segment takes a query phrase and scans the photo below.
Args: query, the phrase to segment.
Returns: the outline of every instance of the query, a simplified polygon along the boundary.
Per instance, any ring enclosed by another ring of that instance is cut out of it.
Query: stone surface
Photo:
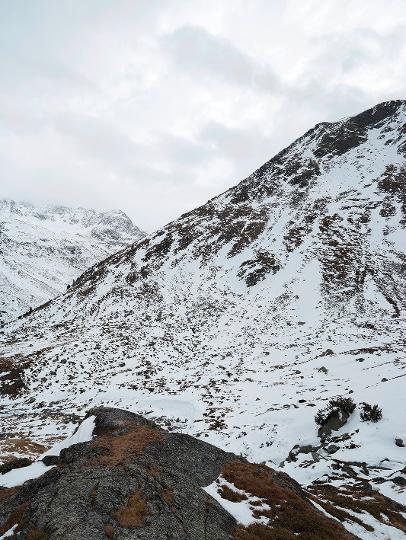
[[[0,490],[0,535],[16,525],[15,538],[34,538],[42,540],[99,540],[107,538],[121,539],[224,540],[236,538],[245,531],[228,511],[201,488],[215,482],[221,473],[238,476],[238,481],[251,483],[252,489],[267,490],[267,496],[279,497],[282,505],[285,499],[290,499],[300,512],[310,514],[312,523],[322,531],[319,539],[328,539],[333,532],[339,540],[354,538],[323,515],[316,511],[299,485],[286,474],[274,471],[263,465],[252,465],[238,457],[187,435],[167,432],[141,416],[117,409],[97,408],[88,412],[96,417],[94,436],[92,442],[76,444],[61,451],[58,465],[37,479],[29,481],[17,489]],[[261,528],[271,534],[272,524]],[[274,493],[269,493],[270,486],[274,486]],[[263,498],[265,492],[258,491]],[[311,538],[305,534],[301,538]]]
[[[323,439],[331,435],[332,432],[338,430],[345,425],[350,415],[343,411],[339,410],[333,412],[328,418],[325,424],[319,428],[318,432],[319,438]]]

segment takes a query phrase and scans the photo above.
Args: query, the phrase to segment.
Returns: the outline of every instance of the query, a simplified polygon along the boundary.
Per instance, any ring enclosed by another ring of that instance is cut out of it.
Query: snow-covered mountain
[[[404,388],[406,373],[405,343],[406,101],[390,101],[337,123],[320,123],[238,185],[86,271],[69,291],[24,319],[4,326],[0,353],[3,363],[1,416],[9,437],[40,442],[65,431],[71,416],[95,404],[116,405],[152,417],[229,450],[280,467],[331,504],[329,508],[345,506],[342,493],[362,501],[366,491],[384,494],[405,505],[406,436]],[[344,516],[336,516],[360,538],[404,538],[406,524],[370,511],[366,504],[359,511],[349,506]],[[314,414],[336,396],[351,397],[358,406],[343,427],[320,440]],[[380,405],[384,414],[381,422],[362,422],[359,415],[363,402]]]
[[[43,208],[3,198],[0,202],[0,323],[14,318],[60,294],[87,268],[127,245],[141,239],[145,234],[133,224],[126,214],[118,210],[107,212],[60,206],[48,206]]]

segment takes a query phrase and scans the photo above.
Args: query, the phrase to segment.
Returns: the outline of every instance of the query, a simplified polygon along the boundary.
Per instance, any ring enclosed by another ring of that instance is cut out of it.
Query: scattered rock
[[[323,426],[320,427],[318,431],[318,435],[321,439],[325,439],[326,437],[330,436],[332,432],[341,429],[346,423],[350,415],[347,412],[339,410],[338,411],[334,410],[330,415]]]
[[[395,445],[399,447],[405,447],[405,443],[404,443],[403,439],[399,438],[395,438]]]
[[[326,449],[327,453],[332,454],[336,453],[340,448],[340,447],[334,444],[330,444],[330,445],[326,447]]]
[[[57,456],[47,455],[42,458],[42,461],[46,466],[57,465],[59,461],[59,456]]]
[[[320,357],[326,356],[333,355],[335,354],[333,350],[331,349],[326,349],[322,354],[321,352]]]
[[[397,485],[401,486],[402,487],[406,486],[406,478],[399,476],[395,477],[390,480]]]

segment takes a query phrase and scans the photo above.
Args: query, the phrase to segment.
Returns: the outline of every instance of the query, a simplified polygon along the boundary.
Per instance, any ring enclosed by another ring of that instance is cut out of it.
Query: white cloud
[[[40,0],[33,2],[0,0],[0,160],[1,196],[102,208],[122,208],[141,226],[152,230],[238,182],[315,123],[353,114],[384,100],[406,97],[406,41],[404,0],[330,0],[324,3],[317,0],[223,0],[154,0],[89,0],[82,2]]]

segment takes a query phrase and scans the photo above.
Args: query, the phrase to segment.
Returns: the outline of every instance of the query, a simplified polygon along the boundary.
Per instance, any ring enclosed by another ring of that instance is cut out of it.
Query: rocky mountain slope
[[[57,448],[29,467],[12,470],[0,477],[10,487],[0,489],[0,533],[9,537],[42,540],[81,540],[128,539],[217,540],[288,539],[349,540],[353,538],[341,525],[325,516],[316,497],[303,491],[298,484],[287,475],[273,470],[263,465],[254,465],[241,458],[184,434],[169,433],[143,417],[115,409],[95,409],[90,411],[80,428],[83,442],[67,441],[64,449]],[[34,477],[22,486],[18,486],[24,475]]]
[[[0,445],[4,456],[23,449],[26,454],[38,452],[36,444],[50,445],[50,439],[64,434],[73,418],[93,404],[119,405],[224,448],[281,469],[337,506],[329,486],[356,498],[367,492],[406,504],[406,438],[404,388],[406,372],[405,345],[405,247],[406,101],[391,101],[340,122],[317,125],[235,187],[86,271],[68,292],[24,319],[4,326],[1,349],[1,419],[6,431]],[[359,538],[404,538],[404,525],[390,523],[369,507],[350,509],[338,518]],[[356,407],[330,434],[319,434],[314,414],[338,396],[351,397]],[[365,402],[383,409],[380,422],[361,421]]]
[[[129,218],[121,211],[101,212],[79,208],[73,208],[58,206],[37,207],[29,204],[2,199],[0,206],[0,323],[10,320],[43,303],[65,291],[68,285],[90,266],[127,245],[141,239],[145,234],[133,224]]]

